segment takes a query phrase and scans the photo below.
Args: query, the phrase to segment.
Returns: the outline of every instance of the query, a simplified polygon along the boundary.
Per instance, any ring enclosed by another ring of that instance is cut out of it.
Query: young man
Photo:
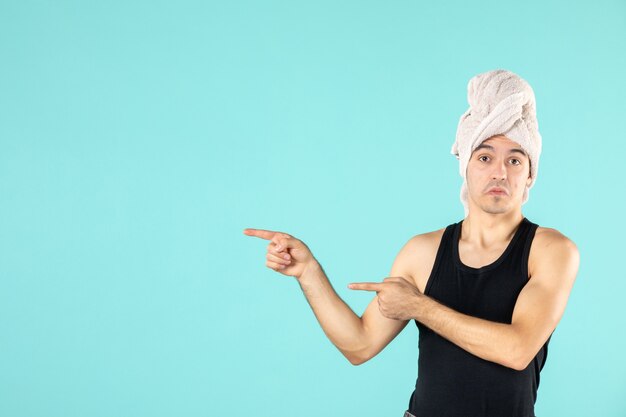
[[[280,273],[296,277],[312,309],[327,336],[352,364],[361,364],[378,354],[413,319],[419,329],[418,377],[405,416],[533,417],[541,370],[545,364],[550,337],[561,318],[578,271],[579,255],[576,245],[557,230],[539,226],[524,217],[521,209],[536,178],[541,144],[535,114],[535,95],[529,84],[511,71],[495,70],[474,76],[468,84],[469,109],[461,116],[452,153],[460,160],[460,173],[464,180],[461,191],[466,217],[461,221],[435,231],[414,236],[405,244],[396,257],[389,276],[381,282],[349,284],[351,289],[377,292],[362,316],[358,317],[336,294],[321,266],[303,242],[286,233],[246,228],[244,234],[269,240],[266,265]]]

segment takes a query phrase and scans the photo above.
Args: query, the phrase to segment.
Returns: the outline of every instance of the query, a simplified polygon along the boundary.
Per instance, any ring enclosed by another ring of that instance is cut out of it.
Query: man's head
[[[519,204],[524,204],[528,199],[529,189],[533,186],[537,176],[542,140],[538,127],[534,92],[528,83],[516,74],[506,70],[494,70],[476,75],[469,81],[467,95],[470,106],[460,118],[454,143],[450,152],[459,160],[459,173],[464,179],[460,195],[467,216],[470,208],[467,175],[469,175],[468,165],[471,157],[475,166],[475,151],[480,147],[485,150],[481,145],[489,145],[495,148],[495,142],[501,145],[507,144],[507,151],[517,148],[525,153],[526,164],[525,168],[529,170],[530,177],[525,179]],[[475,197],[481,193],[480,185],[476,183],[472,192]],[[503,210],[501,205],[506,198],[502,197],[497,208],[490,206],[492,210]],[[499,161],[504,162],[504,155],[498,154]],[[518,199],[508,200],[517,204]],[[513,153],[522,156],[518,151]],[[497,175],[494,171],[491,175]]]
[[[473,152],[468,163],[466,173],[466,180],[468,191],[468,199],[469,207],[474,206],[485,212],[492,214],[500,214],[509,212],[522,204],[525,189],[529,186],[532,181],[530,165],[530,160],[527,153],[515,142],[503,135],[496,135],[482,142]]]

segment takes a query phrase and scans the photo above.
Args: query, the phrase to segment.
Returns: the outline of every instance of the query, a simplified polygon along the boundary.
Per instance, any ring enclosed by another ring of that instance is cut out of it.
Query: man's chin
[[[511,206],[510,202],[506,201],[502,198],[498,198],[494,202],[492,196],[488,196],[490,201],[485,202],[484,200],[480,206],[484,212],[492,214],[500,214],[509,212],[511,210]]]
[[[485,207],[484,206],[483,211],[490,214],[503,214],[509,212],[509,209],[506,207]]]

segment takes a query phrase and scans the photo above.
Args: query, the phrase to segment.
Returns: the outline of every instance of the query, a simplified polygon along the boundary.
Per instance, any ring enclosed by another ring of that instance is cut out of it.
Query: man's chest
[[[424,292],[434,266],[441,239],[443,235],[443,230],[438,233],[426,244],[420,248],[419,253],[408,263],[408,273],[416,286],[422,293]],[[458,252],[459,260],[464,264],[474,268],[478,268],[493,263],[503,254],[506,249],[507,245],[499,245],[492,248],[477,248],[459,243],[458,248]],[[534,261],[539,254],[536,248],[539,244],[534,243],[541,239],[540,227],[538,229],[538,239],[534,239],[530,247],[530,251],[528,259],[528,263],[529,279],[532,274]],[[442,261],[453,262],[452,257]]]

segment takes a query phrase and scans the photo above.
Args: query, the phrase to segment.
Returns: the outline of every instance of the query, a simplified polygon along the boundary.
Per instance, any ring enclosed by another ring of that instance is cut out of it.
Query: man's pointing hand
[[[424,296],[415,285],[403,277],[387,277],[381,282],[368,282],[352,283],[347,286],[351,289],[369,291],[376,291],[377,293],[379,308],[380,312],[387,318],[399,320],[409,320],[416,317],[415,311],[419,306],[420,300]]]
[[[317,262],[306,244],[300,240],[286,233],[276,231],[260,229],[246,228],[243,232],[248,236],[253,236],[270,241],[267,247],[266,262],[266,266],[282,274],[295,277],[299,279],[309,267]]]

